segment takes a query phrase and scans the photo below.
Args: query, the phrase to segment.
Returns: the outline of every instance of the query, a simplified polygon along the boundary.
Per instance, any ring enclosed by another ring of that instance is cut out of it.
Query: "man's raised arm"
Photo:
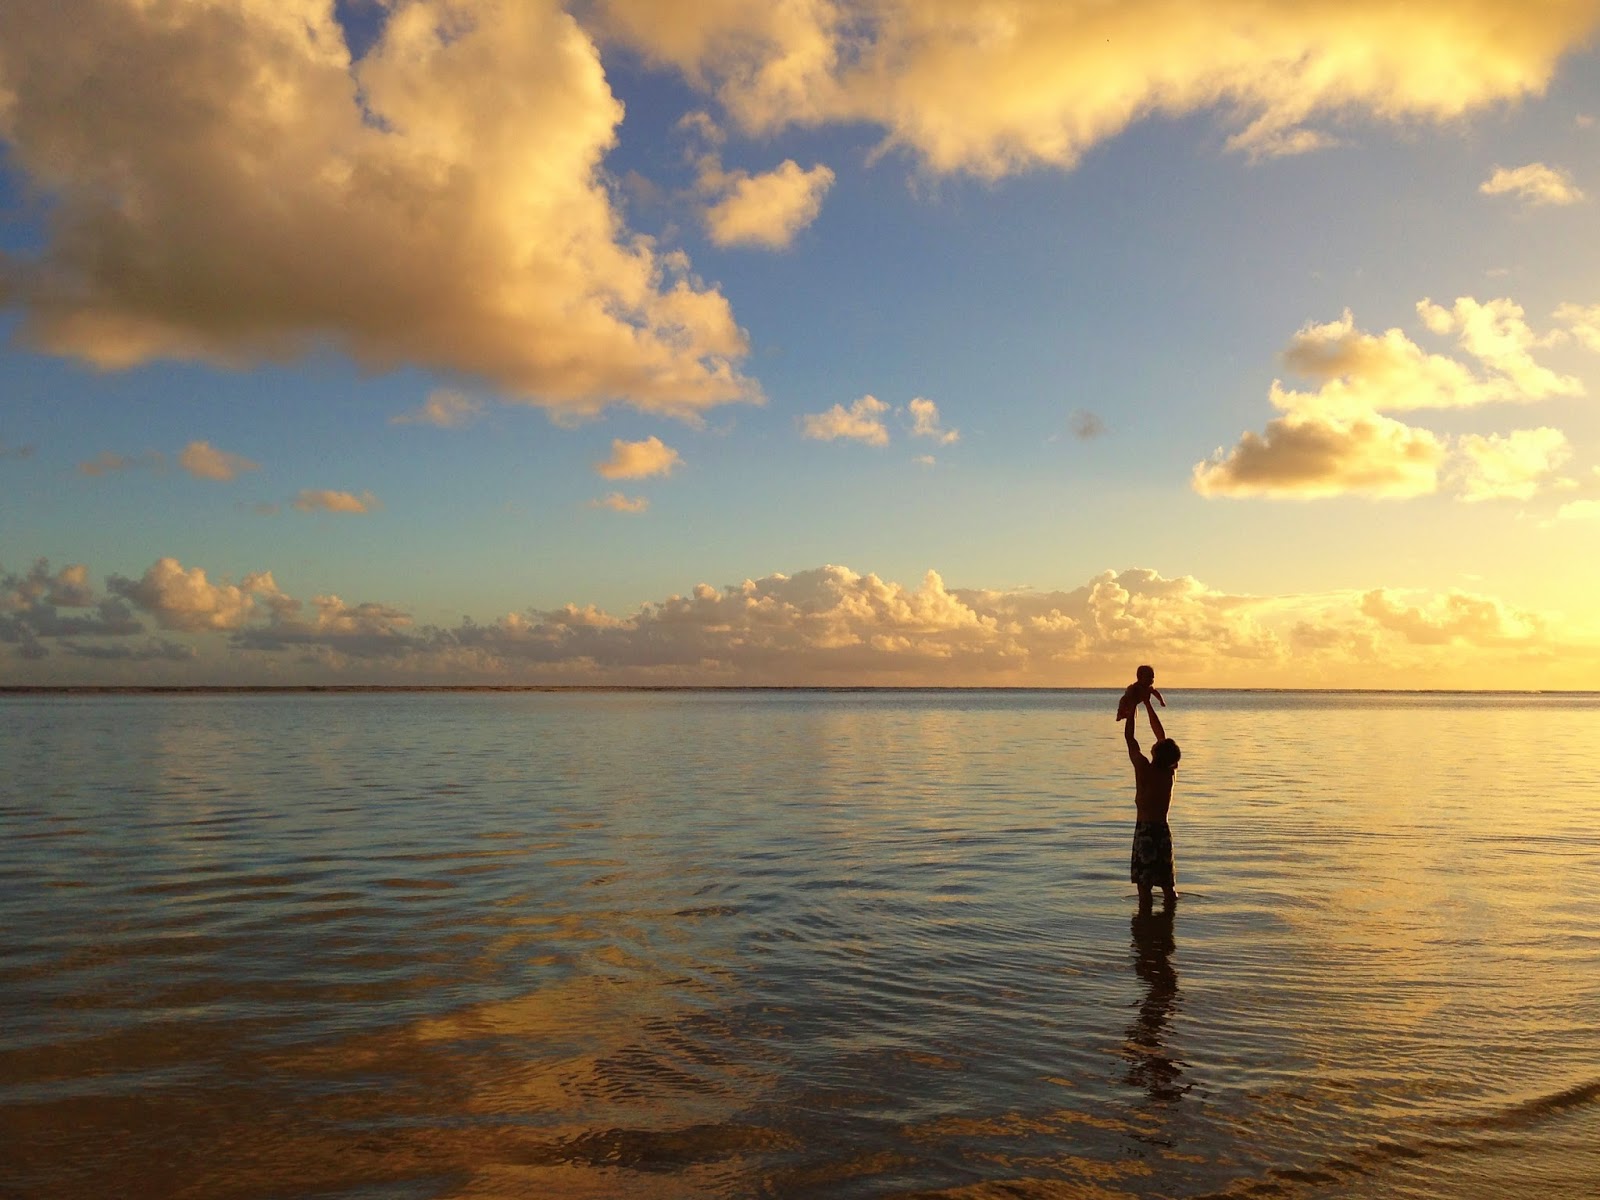
[[[1154,709],[1147,700],[1145,704],[1152,726],[1153,734],[1157,742],[1167,739],[1161,722]]]
[[[1137,708],[1134,713],[1125,719],[1125,736],[1130,760],[1136,764],[1147,762],[1142,753],[1135,732],[1135,723]]]

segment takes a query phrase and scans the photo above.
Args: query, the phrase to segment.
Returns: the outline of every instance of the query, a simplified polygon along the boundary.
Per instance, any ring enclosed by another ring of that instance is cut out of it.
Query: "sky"
[[[1362,2],[975,0],[82,0],[0,7],[0,684],[632,684],[1120,686],[1150,662],[1160,687],[1596,688],[1600,663],[1600,0]]]

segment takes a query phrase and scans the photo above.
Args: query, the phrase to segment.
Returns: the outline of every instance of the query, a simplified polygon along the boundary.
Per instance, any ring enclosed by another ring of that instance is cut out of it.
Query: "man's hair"
[[[1153,681],[1154,677],[1153,667],[1146,665],[1140,665],[1136,671],[1136,678],[1141,681]]]
[[[1176,767],[1181,758],[1181,750],[1179,746],[1173,739],[1168,738],[1159,741],[1152,747],[1152,761],[1154,765],[1162,767]]]

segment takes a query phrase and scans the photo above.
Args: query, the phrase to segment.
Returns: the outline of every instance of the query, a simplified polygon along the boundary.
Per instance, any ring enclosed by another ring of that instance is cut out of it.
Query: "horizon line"
[[[1121,692],[1125,685],[944,685],[634,684],[190,684],[168,685],[116,684],[0,684],[0,696],[37,694],[354,693],[461,692],[799,692],[841,693],[872,692]],[[1404,695],[1598,695],[1599,689],[1494,688],[1380,688],[1340,687],[1320,688],[1200,686],[1164,689],[1169,692],[1225,692],[1243,694],[1381,694]]]

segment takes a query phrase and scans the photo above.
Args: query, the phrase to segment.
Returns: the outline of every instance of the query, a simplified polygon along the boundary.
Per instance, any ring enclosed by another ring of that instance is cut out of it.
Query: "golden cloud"
[[[249,574],[238,585],[210,581],[203,567],[184,569],[178,560],[169,556],[155,562],[138,581],[112,575],[107,581],[108,589],[154,617],[161,628],[191,631],[240,629],[255,615],[257,600],[272,601],[284,600],[269,571]]]
[[[889,410],[889,405],[869,394],[858,399],[847,409],[841,404],[836,404],[821,414],[805,414],[802,419],[802,435],[808,439],[829,441],[841,439],[860,441],[870,445],[879,446],[888,444],[889,434],[881,416]]]
[[[630,442],[619,439],[613,439],[611,458],[595,464],[595,471],[606,479],[636,479],[668,474],[683,463],[678,451],[665,445],[658,437],[652,436],[642,441]]]
[[[629,497],[620,492],[613,492],[600,499],[589,501],[591,507],[605,508],[610,510],[627,514],[641,514],[649,509],[649,500],[643,496]]]
[[[97,602],[81,565],[53,575],[44,562],[22,577],[0,574],[0,621],[0,643],[9,644],[8,678],[115,678],[114,660],[176,662],[162,678],[178,683],[207,671],[225,680],[274,680],[705,684],[1120,685],[1138,662],[1153,662],[1165,686],[1582,686],[1600,656],[1591,631],[1558,627],[1552,618],[1467,592],[1397,592],[1387,588],[1276,597],[1223,592],[1190,577],[1169,578],[1147,569],[1102,572],[1070,591],[961,589],[931,571],[913,586],[836,565],[717,587],[703,584],[622,615],[580,605],[510,614],[493,622],[417,627],[402,606],[319,595],[304,604],[280,591],[269,572],[256,573],[235,586],[166,557],[137,580],[110,577],[106,587],[163,628],[191,633],[202,652],[127,643],[126,635],[150,632],[119,599],[101,600],[99,616],[60,616],[47,599],[53,588],[80,608]],[[66,659],[98,662],[92,677]]]
[[[739,174],[723,175],[724,196],[705,210],[704,219],[712,243],[723,247],[739,245],[781,249],[789,246],[797,234],[817,219],[824,197],[836,178],[833,171],[821,163],[805,171],[792,160],[786,160],[771,172],[757,175]]]
[[[1519,430],[1506,435],[1464,435],[1458,440],[1459,472],[1462,499],[1469,502],[1497,499],[1529,500],[1571,458],[1572,450],[1567,438],[1561,431],[1546,426],[1533,429]]]
[[[484,404],[455,389],[435,389],[427,398],[423,404],[416,409],[390,417],[389,423],[397,425],[424,424],[442,428],[458,428],[471,423],[483,412]]]
[[[1532,206],[1564,206],[1582,202],[1585,198],[1583,191],[1574,184],[1568,172],[1536,162],[1515,168],[1496,168],[1490,178],[1478,187],[1481,194],[1494,196],[1511,194]]]
[[[216,481],[232,481],[239,473],[260,470],[259,464],[243,456],[215,448],[205,441],[191,441],[178,455],[178,464],[194,477]]]
[[[1438,435],[1382,415],[1390,411],[1473,408],[1495,403],[1524,403],[1584,393],[1582,381],[1547,369],[1533,359],[1532,350],[1549,345],[1564,334],[1535,335],[1519,306],[1506,298],[1482,302],[1463,296],[1448,309],[1425,299],[1415,307],[1426,328],[1440,336],[1455,335],[1459,349],[1478,362],[1477,370],[1457,358],[1425,352],[1396,327],[1376,336],[1358,330],[1348,309],[1337,321],[1306,325],[1293,336],[1283,356],[1287,367],[1319,384],[1313,391],[1293,390],[1274,379],[1269,394],[1272,405],[1286,414],[1269,422],[1263,435],[1247,431],[1236,445],[1193,467],[1192,484],[1201,495],[1324,497],[1352,493],[1391,498],[1434,493],[1449,451]],[[1464,500],[1531,495],[1565,458],[1565,436],[1552,428],[1513,433],[1509,437],[1465,435],[1457,441],[1455,479],[1462,484]]]
[[[291,357],[332,341],[370,369],[411,364],[478,377],[513,397],[568,415],[589,415],[619,400],[649,411],[689,417],[711,406],[760,397],[736,366],[747,347],[724,296],[689,275],[686,263],[623,229],[599,170],[622,117],[591,39],[555,0],[414,0],[388,7],[375,46],[353,63],[330,1],[87,0],[71,6],[23,5],[0,9],[0,128],[11,162],[54,199],[50,242],[37,257],[0,259],[0,293],[24,310],[23,338],[38,347],[112,370],[166,357],[234,365]]]
[[[358,496],[350,492],[325,489],[302,489],[295,497],[293,505],[296,509],[305,512],[325,512],[341,514],[368,514],[377,508],[377,500],[369,490]]]
[[[1247,431],[1230,451],[1218,450],[1209,461],[1195,464],[1192,479],[1194,489],[1202,495],[1263,496],[1318,498],[1354,493],[1383,498],[1401,498],[1429,494],[1437,489],[1439,472],[1447,451],[1434,434],[1376,414],[1354,418],[1326,417],[1295,413],[1269,421],[1264,434]]]
[[[960,434],[958,430],[944,428],[941,423],[940,413],[934,401],[921,397],[915,397],[908,403],[907,409],[912,419],[912,436],[930,438],[942,445],[953,444],[959,440]]]
[[[1042,164],[1070,167],[1091,147],[1147,116],[1222,107],[1239,127],[1229,145],[1254,155],[1300,153],[1331,140],[1311,122],[1357,115],[1390,122],[1451,119],[1488,105],[1543,92],[1562,56],[1582,47],[1600,20],[1597,0],[1529,7],[1500,0],[1433,0],[1401,6],[1383,0],[1271,5],[1239,0],[1193,5],[1137,0],[1111,5],[1085,0],[714,0],[694,4],[643,0],[596,0],[597,27],[715,94],[727,113],[748,130],[765,133],[786,125],[862,120],[885,128],[885,145],[908,148],[934,171],[964,171],[992,178]]]

